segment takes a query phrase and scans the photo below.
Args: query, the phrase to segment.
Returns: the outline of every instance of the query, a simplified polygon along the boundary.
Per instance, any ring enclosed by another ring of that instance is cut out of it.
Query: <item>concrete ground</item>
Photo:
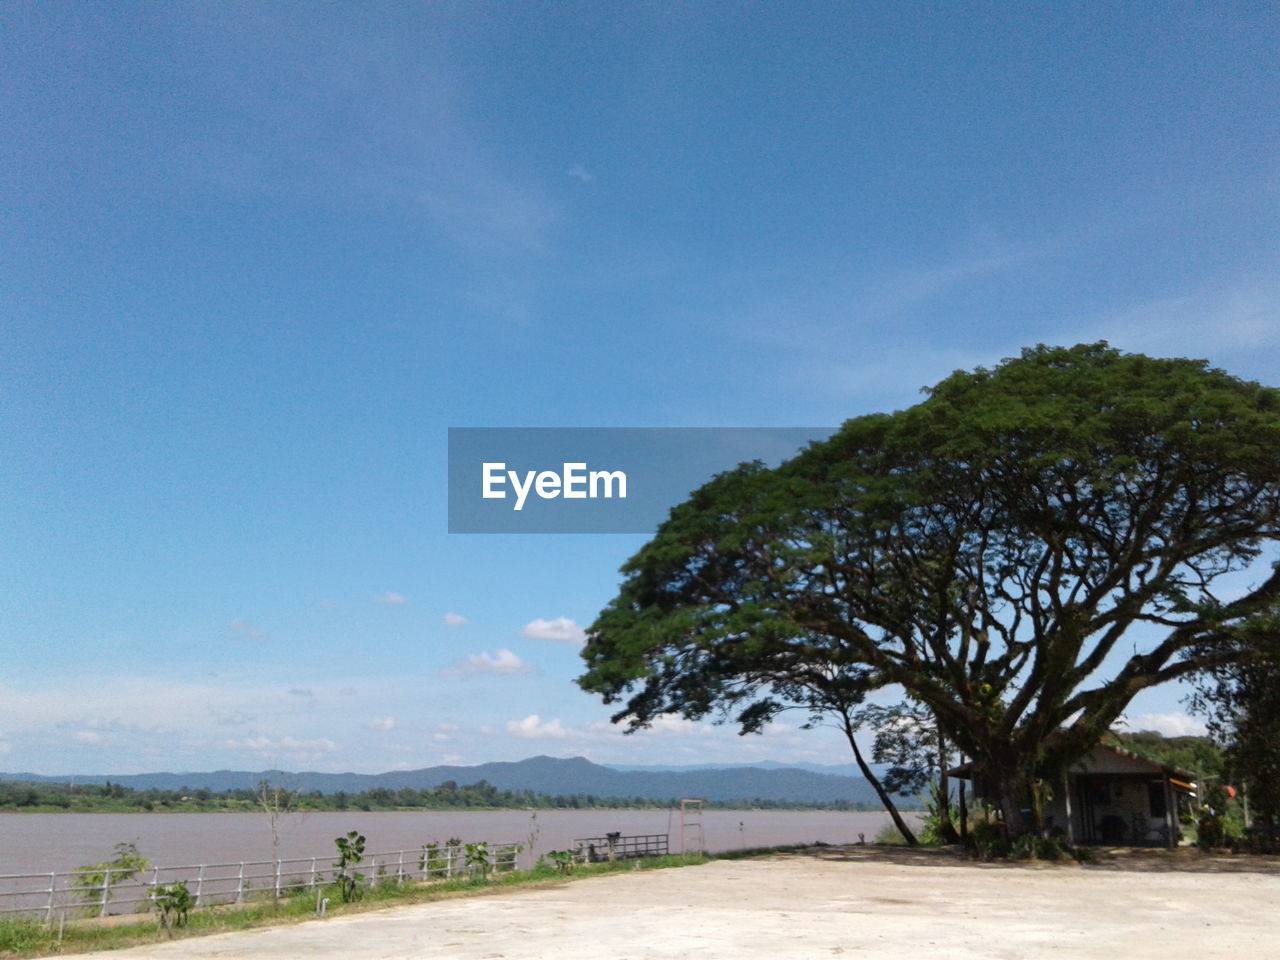
[[[1059,957],[1074,960],[1191,960],[1280,957],[1280,864],[1273,860],[1137,854],[1095,866],[975,864],[947,852],[855,847],[818,849],[810,854],[715,862],[696,867],[618,874],[538,888],[514,888],[491,895],[400,907],[273,928],[203,937],[111,952],[112,960],[147,958],[213,958],[374,960],[380,958],[637,960],[864,957],[896,960]]]

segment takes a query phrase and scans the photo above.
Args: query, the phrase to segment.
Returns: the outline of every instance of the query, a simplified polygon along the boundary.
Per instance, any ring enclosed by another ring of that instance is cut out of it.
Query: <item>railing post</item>
[[[399,853],[397,876],[397,884],[403,883],[404,879],[404,852],[402,849]]]
[[[109,891],[111,868],[104,868],[104,874],[100,910],[100,916],[106,916],[109,895]]]
[[[245,879],[245,862],[240,862],[240,867],[237,882],[236,904],[243,903]]]
[[[311,857],[311,866],[310,887],[315,889],[318,885],[317,878],[317,857]]]
[[[196,893],[194,902],[194,906],[197,908],[201,906],[202,891],[205,873],[205,865],[200,863],[196,884]]]
[[[52,915],[56,897],[56,872],[50,874],[49,900],[46,909],[46,919],[51,925],[52,919]]]
[[[369,875],[369,886],[371,890],[376,886],[377,880],[377,858],[375,856],[371,858],[371,863]]]
[[[281,888],[281,879],[282,861],[278,859],[275,862],[274,891],[274,896],[277,900],[280,896]]]

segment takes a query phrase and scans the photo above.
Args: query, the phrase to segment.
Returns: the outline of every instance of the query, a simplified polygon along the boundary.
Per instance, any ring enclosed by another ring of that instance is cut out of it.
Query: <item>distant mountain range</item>
[[[357,793],[380,787],[390,789],[429,789],[451,780],[461,786],[485,780],[499,789],[561,795],[583,794],[599,797],[636,797],[662,799],[692,797],[724,801],[769,800],[791,802],[877,802],[877,796],[865,779],[816,769],[763,763],[747,766],[616,768],[598,765],[582,757],[568,759],[539,756],[515,762],[496,762],[470,766],[442,766],[377,774],[264,771],[228,771],[118,775],[47,776],[29,773],[0,773],[0,780],[37,782],[114,783],[135,789],[195,790],[204,788],[216,792],[253,788],[264,779],[300,792]]]

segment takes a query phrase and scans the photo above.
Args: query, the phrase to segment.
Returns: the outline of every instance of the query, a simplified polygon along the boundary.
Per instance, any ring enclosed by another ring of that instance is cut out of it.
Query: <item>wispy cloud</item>
[[[395,717],[387,715],[373,718],[369,724],[370,729],[386,732],[396,729],[397,723]]]
[[[221,710],[210,706],[210,711],[215,723],[221,726],[243,726],[253,721],[254,717],[238,710]]]
[[[274,757],[281,754],[289,756],[293,761],[313,759],[339,752],[342,746],[329,738],[301,738],[286,736],[276,739],[260,735],[239,739],[229,739],[222,742],[223,749]]]
[[[521,629],[521,635],[531,639],[569,643],[580,647],[586,640],[585,631],[572,619],[565,617],[560,617],[553,619],[536,618]]]
[[[444,623],[448,626],[459,626],[467,624],[470,621],[466,617],[454,612],[446,612],[443,618]]]
[[[531,714],[518,721],[507,721],[506,728],[508,733],[520,739],[540,740],[551,739],[564,739],[569,736],[569,732],[564,728],[559,719],[554,719],[544,722],[538,714]]]
[[[594,175],[584,167],[576,163],[566,171],[567,175],[576,179],[583,183],[588,183],[592,182],[596,179]]]
[[[532,673],[533,668],[510,650],[501,647],[493,656],[486,651],[469,654],[461,660],[451,669],[445,672],[449,675],[464,676],[481,674],[502,675],[513,675]]]
[[[1006,349],[1004,332],[993,328],[981,338],[952,336],[938,314],[947,301],[1005,284],[1060,252],[1061,243],[1003,241],[982,237],[959,244],[953,254],[925,263],[851,274],[843,263],[805,267],[807,283],[788,286],[782,294],[747,289],[752,301],[723,317],[725,334],[748,350],[767,350],[779,376],[811,396],[816,386],[846,401],[862,397],[913,403],[920,387],[935,382],[956,369],[992,362],[992,350]]]
[[[398,605],[407,603],[407,599],[404,595],[391,591],[387,591],[373,598],[375,602],[381,604],[394,605]]]
[[[1203,736],[1206,732],[1205,724],[1200,720],[1181,713],[1168,712],[1166,713],[1144,713],[1125,718],[1125,729],[1135,732],[1149,730],[1155,731],[1168,736]]]
[[[1175,355],[1205,357],[1235,373],[1270,381],[1280,373],[1280,263],[1263,273],[1175,292],[1090,317],[1082,317],[1071,324],[1072,333],[1058,340],[1105,340],[1118,348],[1161,356]]]

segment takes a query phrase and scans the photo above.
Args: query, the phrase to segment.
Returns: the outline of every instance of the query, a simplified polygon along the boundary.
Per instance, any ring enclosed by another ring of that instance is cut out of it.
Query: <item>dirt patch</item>
[[[586,879],[553,888],[510,890],[481,898],[422,904],[306,923],[111,952],[113,960],[143,958],[341,958],[351,960],[432,956],[452,960],[521,960],[565,956],[580,960],[673,960],[696,957],[732,960],[850,956],[881,958],[1039,958],[1158,960],[1275,957],[1280,927],[1273,908],[1280,899],[1280,872],[1272,860],[1256,860],[1249,870],[1179,869],[1177,857],[1151,852],[1110,857],[1097,866],[976,864],[948,852],[849,847],[659,871],[643,871]],[[1210,863],[1187,858],[1188,868]],[[1225,858],[1236,865],[1254,858]]]

